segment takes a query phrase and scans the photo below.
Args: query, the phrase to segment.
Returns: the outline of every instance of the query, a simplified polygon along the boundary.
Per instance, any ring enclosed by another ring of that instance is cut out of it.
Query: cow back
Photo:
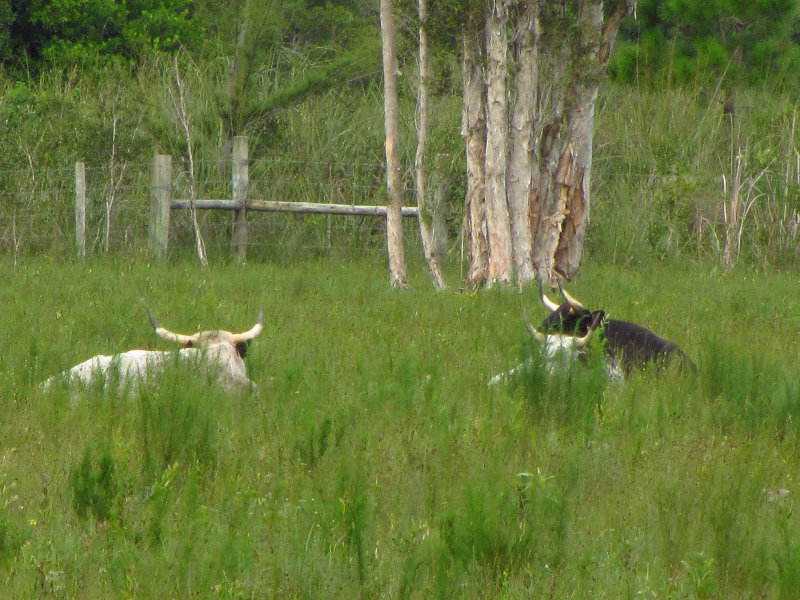
[[[678,356],[685,360],[692,368],[694,365],[677,345],[643,326],[634,323],[612,319],[607,319],[605,323],[604,336],[606,343],[606,352],[620,363],[625,373],[634,368],[643,366],[651,362],[663,361],[674,356]]]

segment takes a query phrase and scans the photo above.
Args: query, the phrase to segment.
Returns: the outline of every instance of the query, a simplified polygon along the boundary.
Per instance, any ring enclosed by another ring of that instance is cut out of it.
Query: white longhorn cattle
[[[95,356],[45,381],[42,386],[47,389],[58,381],[65,381],[71,385],[93,386],[100,382],[106,386],[113,381],[119,381],[120,391],[135,390],[142,381],[162,370],[164,366],[176,361],[185,361],[206,373],[211,380],[216,380],[224,389],[249,391],[255,388],[255,384],[247,377],[244,359],[249,343],[263,331],[263,310],[259,313],[256,324],[250,329],[241,333],[232,333],[224,330],[204,331],[189,335],[175,333],[160,326],[147,309],[148,316],[156,334],[163,339],[181,346],[179,352],[167,351],[132,350],[111,356],[107,355]]]

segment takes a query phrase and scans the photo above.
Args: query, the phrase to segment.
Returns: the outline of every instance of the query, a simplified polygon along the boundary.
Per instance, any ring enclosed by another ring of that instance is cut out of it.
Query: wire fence
[[[18,256],[41,253],[66,257],[76,253],[76,167],[58,169],[0,170],[0,253]],[[91,255],[103,253],[142,253],[147,251],[149,240],[152,181],[152,163],[139,163],[116,166],[85,166],[86,226],[86,254]],[[248,198],[272,201],[386,206],[384,172],[382,164],[358,164],[333,161],[326,163],[255,159],[247,161],[250,172]],[[247,258],[291,257],[295,253],[362,253],[385,252],[385,218],[373,216],[304,215],[248,212]],[[231,197],[231,161],[195,163],[193,178],[186,160],[174,162],[170,193],[172,198],[223,199]],[[200,229],[211,258],[229,257],[232,226],[232,211],[203,210],[196,213]],[[170,254],[194,252],[195,236],[190,211],[172,210],[168,236]],[[405,226],[407,240],[412,249],[419,243],[416,223]]]
[[[737,180],[735,169],[715,176],[687,173],[679,175],[623,171],[613,157],[596,156],[593,172],[591,221],[586,245],[594,255],[617,261],[648,256],[688,255],[700,259],[746,256],[764,263],[800,265],[800,153],[796,159],[773,169],[743,165]],[[18,256],[41,254],[68,257],[76,255],[76,168],[72,165],[56,169],[0,169],[0,254]],[[105,253],[147,253],[149,243],[153,164],[149,162],[86,167],[86,252],[89,256]],[[322,255],[385,254],[385,219],[378,216],[343,216],[252,212],[248,214],[247,260],[283,259],[307,254]],[[340,161],[310,162],[258,158],[249,160],[249,198],[270,201],[385,206],[384,166],[379,162],[357,163]],[[231,199],[232,161],[205,161],[194,164],[194,178],[185,159],[174,160],[170,194],[172,198]],[[451,172],[441,176],[437,191],[445,208],[449,255],[460,257],[463,207],[463,177]],[[197,212],[198,223],[211,260],[227,260],[231,257],[232,211],[210,210]],[[192,254],[196,245],[190,211],[172,210],[169,228],[169,254]],[[409,252],[421,251],[416,223],[408,220],[404,228]],[[406,173],[407,198],[413,198],[413,173]]]

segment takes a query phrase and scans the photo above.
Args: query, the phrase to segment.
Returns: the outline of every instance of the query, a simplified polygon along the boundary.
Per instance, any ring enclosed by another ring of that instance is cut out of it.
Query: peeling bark
[[[476,23],[465,28],[463,64],[464,100],[462,129],[465,139],[467,159],[466,229],[470,239],[470,284],[474,286],[497,281],[508,282],[514,274],[521,285],[538,275],[540,280],[553,285],[561,277],[573,278],[579,269],[591,206],[590,185],[595,102],[620,22],[635,6],[635,0],[618,0],[604,4],[602,0],[567,0],[555,3],[544,0],[489,0],[487,13],[483,15],[485,38]],[[508,6],[515,6],[513,47],[516,61],[513,83],[513,113],[508,114]],[[486,40],[486,79],[480,82],[481,43]],[[485,137],[485,148],[480,149],[481,134]]]
[[[551,190],[549,194],[542,198],[540,216],[536,236],[536,243],[534,251],[534,259],[541,281],[553,286],[558,281],[554,273],[555,264],[554,260],[560,239],[571,187],[574,176],[574,155],[572,144],[568,142],[560,156],[557,167],[550,179],[551,185]]]
[[[522,285],[535,278],[532,259],[532,236],[536,221],[536,212],[531,210],[531,190],[534,183],[534,161],[538,153],[538,141],[534,132],[538,122],[536,91],[538,78],[539,0],[528,0],[520,4],[515,15],[513,49],[517,69],[514,80],[515,97],[510,124],[510,144],[507,177],[507,190],[511,227],[512,250],[517,282]]]
[[[594,108],[600,83],[605,74],[613,43],[622,19],[634,7],[634,0],[619,0],[604,17],[602,0],[584,0],[578,3],[578,18],[579,34],[570,47],[564,46],[563,51],[554,61],[554,73],[564,73],[562,84],[565,91],[563,114],[558,114],[557,103],[553,104],[553,117],[543,131],[542,141],[541,168],[542,181],[535,193],[539,203],[539,220],[534,247],[534,263],[543,281],[555,283],[554,269],[570,280],[577,274],[580,264],[591,205],[590,189],[594,119]],[[558,155],[558,169],[552,170],[553,158]],[[552,191],[547,188],[549,182],[552,186]]]
[[[582,63],[590,66],[573,74],[574,101],[568,116],[568,137],[574,149],[574,165],[565,208],[565,218],[560,240],[554,256],[554,266],[570,280],[576,275],[580,265],[591,204],[590,188],[595,104],[600,83],[605,74],[612,47],[621,21],[634,4],[633,0],[619,1],[604,19],[603,0],[586,0],[580,4],[578,18],[582,53],[578,55]]]
[[[478,35],[478,29],[473,22],[471,27],[466,27],[463,37],[462,72],[463,88],[462,125],[462,135],[465,141],[466,161],[465,233],[469,241],[469,268],[467,278],[470,287],[478,287],[485,281],[488,271],[488,237],[486,227],[484,199],[485,175],[484,171],[486,142],[485,99],[483,92],[483,79],[480,66],[482,51]]]
[[[510,283],[512,275],[511,227],[507,199],[506,176],[507,161],[508,117],[507,89],[508,85],[507,65],[508,42],[506,28],[508,19],[506,0],[492,0],[486,30],[486,42],[488,63],[487,72],[487,124],[485,165],[485,178],[486,216],[489,252],[489,259],[487,283]]]
[[[533,235],[532,248],[532,263],[540,281],[552,285],[558,282],[553,274],[554,256],[560,235],[563,218],[563,209],[557,190],[556,181],[563,181],[563,153],[567,150],[572,153],[571,147],[564,149],[567,141],[564,132],[564,108],[566,100],[567,76],[567,64],[569,60],[569,50],[568,39],[561,37],[556,44],[552,39],[549,46],[540,49],[540,73],[537,110],[541,117],[538,154],[535,158],[532,172],[530,210]],[[550,22],[543,27],[554,28],[564,23],[553,22],[553,16],[549,14]]]

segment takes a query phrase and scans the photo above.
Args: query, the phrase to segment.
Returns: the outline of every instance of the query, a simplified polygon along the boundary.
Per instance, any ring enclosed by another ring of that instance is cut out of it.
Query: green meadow
[[[269,263],[203,268],[177,258],[168,265],[110,256],[77,263],[39,258],[3,262],[0,320],[4,341],[0,370],[0,596],[12,598],[206,597],[235,598],[795,598],[800,588],[800,490],[800,385],[796,346],[800,322],[796,275],[740,268],[729,271],[677,261],[626,267],[589,263],[568,290],[589,306],[643,324],[678,343],[698,364],[698,374],[642,372],[622,383],[606,381],[599,361],[548,377],[522,325],[522,306],[536,325],[545,313],[534,290],[433,291],[419,262],[411,264],[412,289],[391,291],[382,257],[368,256],[354,261],[303,259],[288,265]],[[148,324],[145,306],[167,327],[182,332],[216,328],[246,330],[263,307],[266,327],[247,355],[248,374],[259,386],[254,395],[230,395],[176,367],[136,395],[121,397],[96,390],[75,394],[36,387],[44,379],[93,355],[136,348],[167,349]],[[487,387],[487,379],[533,356],[531,373],[510,385]]]

